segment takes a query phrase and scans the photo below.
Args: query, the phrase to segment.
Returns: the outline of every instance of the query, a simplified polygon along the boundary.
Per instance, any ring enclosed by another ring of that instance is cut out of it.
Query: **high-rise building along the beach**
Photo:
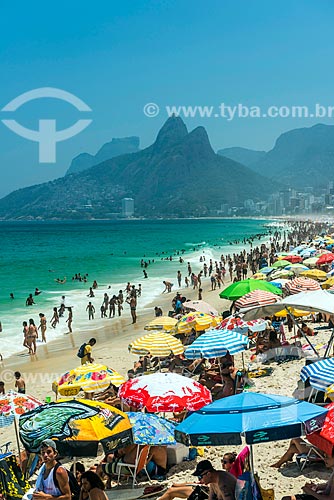
[[[132,217],[134,214],[134,199],[132,198],[123,198],[122,201],[122,216],[125,217]]]

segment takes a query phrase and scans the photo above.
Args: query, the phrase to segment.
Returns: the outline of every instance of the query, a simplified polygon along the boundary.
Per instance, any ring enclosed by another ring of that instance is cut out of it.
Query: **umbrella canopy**
[[[334,254],[332,253],[328,253],[320,256],[316,263],[317,265],[321,265],[329,263],[333,261],[334,259]]]
[[[213,329],[207,331],[194,341],[191,345],[186,348],[185,353],[186,358],[191,359],[220,357],[226,355],[228,350],[232,356],[247,349],[249,341],[247,336],[241,334],[234,331]]]
[[[229,331],[233,330],[238,333],[242,333],[247,334],[249,329],[250,331],[255,332],[263,331],[267,328],[267,324],[265,320],[260,319],[249,321],[245,321],[238,316],[234,317],[235,316],[229,316],[222,321],[219,327],[222,330],[229,330]]]
[[[264,274],[270,274],[274,269],[273,267],[269,267],[268,266],[261,268],[259,271],[259,273]]]
[[[318,255],[317,257],[313,257],[307,258],[303,261],[304,264],[310,267],[315,267],[317,262],[319,258]]]
[[[129,350],[132,354],[141,355],[151,354],[152,356],[163,357],[169,356],[171,354],[178,355],[184,353],[184,348],[180,340],[167,333],[160,331],[153,331],[129,344]]]
[[[286,283],[290,280],[282,278],[281,278],[277,279],[272,280],[274,281],[269,282],[275,286],[278,286],[280,288],[284,288]]]
[[[265,280],[266,278],[266,274],[264,274],[259,272],[257,273],[256,273],[249,278],[253,279],[260,280]]]
[[[331,277],[321,284],[322,289],[327,289],[331,288],[334,284],[334,277]]]
[[[234,301],[247,294],[255,290],[264,290],[273,293],[280,296],[283,292],[276,287],[265,281],[259,280],[246,279],[238,282],[233,283],[223,290],[219,295],[222,298],[228,299]]]
[[[53,387],[63,396],[74,396],[78,394],[80,390],[89,393],[102,391],[108,388],[111,382],[114,386],[119,387],[125,380],[119,373],[104,365],[95,363],[87,363],[65,373]]]
[[[334,358],[327,358],[322,360],[315,362],[302,368],[300,375],[302,381],[309,379],[310,385],[317,390],[325,392],[328,387],[329,386],[334,383]]]
[[[191,310],[196,311],[214,316],[218,316],[219,314],[217,310],[212,306],[206,302],[202,300],[195,301],[188,300],[183,303],[183,307]]]
[[[310,425],[306,424],[306,432],[308,441],[321,450],[330,455],[332,454],[334,442],[334,404],[332,403],[324,407],[329,411],[325,416],[323,415],[309,422]]]
[[[290,310],[288,311],[285,309],[281,311],[275,312],[275,316],[281,318],[285,318],[290,313],[295,317],[301,317],[308,316],[310,313],[310,311],[306,311],[298,309],[292,308],[287,308]]]
[[[0,427],[4,427],[9,425],[13,423],[15,416],[17,419],[21,415],[41,405],[43,403],[34,397],[25,394],[21,394],[11,390],[4,395],[0,395]]]
[[[154,319],[143,328],[146,330],[164,330],[168,332],[171,331],[178,321],[174,318],[166,316],[161,316]]]
[[[219,445],[232,445],[241,444],[241,436],[245,436],[247,445],[302,436],[302,424],[315,417],[327,412],[327,410],[310,403],[279,395],[246,392],[218,400],[210,405],[204,407],[192,414],[176,427],[176,437],[189,436],[191,443],[196,446]]]
[[[327,279],[327,274],[323,271],[316,269],[309,269],[311,270],[301,272],[300,275],[315,280],[323,281]]]
[[[284,259],[275,261],[272,265],[272,267],[276,269],[280,268],[284,268],[285,267],[291,263],[288,259],[287,261],[284,257]]]
[[[52,438],[58,439],[57,448],[60,453],[64,453],[70,456],[96,456],[98,443],[102,442],[105,448],[110,450],[120,445],[124,446],[132,442],[131,425],[127,415],[123,412],[104,403],[88,400],[70,400],[42,405],[20,416],[19,424],[21,441],[29,452],[38,452],[41,444],[45,439]],[[112,438],[117,434],[117,439]]]
[[[301,292],[318,290],[320,289],[320,285],[315,280],[307,278],[302,277],[298,277],[288,282],[285,286],[285,288],[290,295],[297,294]]]
[[[270,279],[288,278],[295,275],[294,274],[293,271],[291,271],[284,269],[278,269],[270,275]]]
[[[175,327],[173,331],[175,333],[190,333],[193,329],[196,331],[200,331],[205,330],[209,328],[218,326],[219,322],[221,321],[221,317],[217,316],[214,316],[196,311],[185,315],[179,320]]]
[[[242,309],[249,308],[257,306],[261,306],[270,304],[275,303],[281,299],[277,294],[263,290],[255,290],[239,298],[235,303],[235,309]]]
[[[207,388],[192,379],[173,373],[155,373],[150,375],[146,375],[129,380],[120,387],[118,394],[119,397],[130,405],[139,408],[145,408],[150,412],[166,412],[171,411],[175,412],[184,410],[195,411],[205,405],[212,401],[211,393]]]
[[[308,271],[309,269],[307,266],[299,263],[295,264],[292,264],[286,267],[285,269],[289,271],[293,271],[295,273],[293,274],[298,274],[304,271]]]
[[[298,255],[288,255],[284,257],[285,262],[286,261],[288,261],[293,264],[296,263],[298,263],[302,261],[302,258]]]
[[[132,428],[133,438],[133,442],[140,445],[144,444],[155,445],[176,445],[174,434],[176,423],[167,420],[158,416],[153,413],[133,412],[127,412]]]

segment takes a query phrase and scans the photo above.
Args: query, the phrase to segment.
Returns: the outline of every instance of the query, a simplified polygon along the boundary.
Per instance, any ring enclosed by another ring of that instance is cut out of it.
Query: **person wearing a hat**
[[[219,500],[234,500],[235,496],[236,478],[228,472],[221,470],[215,470],[212,464],[209,460],[203,460],[198,463],[195,471],[193,475],[198,477],[202,485],[209,485],[209,496],[208,500],[213,500],[215,497]]]
[[[43,464],[40,469],[38,477],[36,481],[35,490],[33,494],[33,500],[49,500],[56,498],[59,500],[71,500],[71,492],[68,474],[65,468],[59,465],[56,470],[56,478],[58,485],[55,484],[54,479],[54,469],[58,463],[57,458],[58,453],[55,441],[47,439],[42,442],[40,451],[43,462]]]

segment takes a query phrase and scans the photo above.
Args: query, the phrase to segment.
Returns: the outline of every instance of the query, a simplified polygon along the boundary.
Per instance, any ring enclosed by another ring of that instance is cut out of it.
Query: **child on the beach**
[[[14,374],[16,380],[15,381],[15,388],[17,388],[17,392],[21,394],[25,394],[25,382],[20,372],[16,371]]]

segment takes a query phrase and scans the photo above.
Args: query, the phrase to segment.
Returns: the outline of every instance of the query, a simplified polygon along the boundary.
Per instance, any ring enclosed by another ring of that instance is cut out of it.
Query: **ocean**
[[[0,258],[0,321],[2,325],[0,336],[0,352],[5,357],[22,350],[22,322],[32,318],[39,324],[38,317],[39,312],[45,313],[49,323],[52,315],[52,308],[59,305],[63,294],[66,298],[66,306],[73,306],[73,331],[105,325],[107,320],[99,319],[102,300],[104,292],[117,295],[119,290],[124,289],[128,281],[136,285],[142,284],[143,293],[138,302],[138,309],[155,300],[159,304],[159,294],[164,290],[163,279],[177,284],[176,273],[180,268],[183,279],[186,275],[187,262],[191,262],[195,272],[200,270],[199,256],[216,259],[223,253],[235,252],[244,247],[242,240],[256,234],[268,232],[277,223],[266,220],[232,219],[191,219],[187,220],[142,220],[43,222],[0,222],[1,253]],[[96,309],[96,319],[88,324],[86,306],[89,300],[87,296],[94,279],[99,286],[92,301]],[[67,331],[66,313],[55,330],[48,326],[47,339],[51,340]],[[30,307],[24,306],[29,293],[34,293],[36,287],[43,292],[34,299],[37,304]],[[88,274],[87,283],[71,280],[76,273]],[[146,269],[149,278],[144,279],[141,259],[151,262]],[[128,307],[126,303],[123,313],[129,316]],[[178,258],[182,255],[184,263],[180,264]],[[65,280],[64,284],[57,283],[56,279]],[[232,247],[229,242],[240,241]],[[9,299],[12,292],[15,299]],[[172,255],[172,260],[165,260]]]

